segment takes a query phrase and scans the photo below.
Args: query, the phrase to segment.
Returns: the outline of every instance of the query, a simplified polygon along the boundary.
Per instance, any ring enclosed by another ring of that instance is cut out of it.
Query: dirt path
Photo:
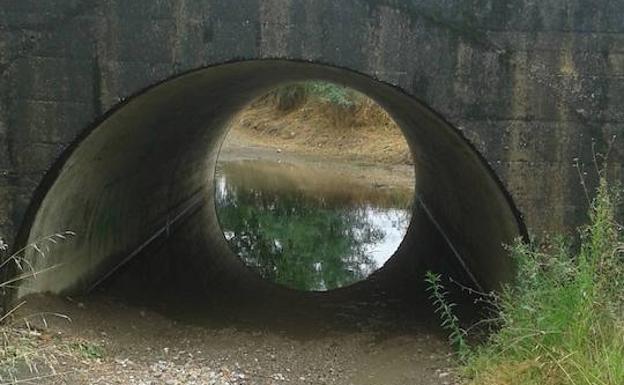
[[[443,338],[428,334],[364,332],[354,333],[337,332],[328,334],[324,333],[317,338],[294,339],[282,333],[272,331],[201,327],[173,321],[148,310],[126,305],[107,298],[93,298],[86,302],[79,302],[48,296],[37,296],[28,299],[28,304],[20,309],[19,317],[30,316],[29,341],[48,355],[48,365],[39,359],[39,372],[31,374],[23,367],[21,377],[51,375],[50,365],[60,374],[27,383],[82,385],[135,384],[139,385],[226,384],[253,385],[285,384],[396,385],[422,384],[454,384],[448,368],[451,364],[448,348]],[[48,313],[44,323],[39,315],[42,311]],[[72,321],[54,316],[50,313],[62,314]]]

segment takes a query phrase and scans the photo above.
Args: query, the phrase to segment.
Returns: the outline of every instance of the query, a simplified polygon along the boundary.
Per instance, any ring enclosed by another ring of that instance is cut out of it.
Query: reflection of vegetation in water
[[[319,168],[262,160],[245,160],[219,162],[217,177],[227,181],[227,189],[240,189],[261,191],[281,196],[288,195],[297,195],[299,200],[307,200],[317,206],[320,196],[325,204],[334,207],[364,207],[368,206],[372,209],[378,209],[385,212],[389,209],[410,210],[414,194],[414,184],[411,180],[407,186],[399,185],[388,185],[385,180],[373,177],[369,183],[362,175],[367,175],[360,169],[356,169],[352,174],[325,168]]]
[[[329,206],[321,199],[315,202],[296,194],[279,195],[255,190],[238,190],[229,185],[227,193],[218,196],[218,208],[221,225],[232,248],[248,265],[256,270],[266,279],[291,287],[306,290],[326,290],[344,286],[361,280],[377,269],[376,263],[366,252],[366,246],[384,238],[384,232],[365,220],[365,212],[361,210],[338,210]]]
[[[268,280],[294,288],[305,290],[328,290],[348,285],[364,279],[384,264],[397,248],[406,230],[410,219],[411,205],[414,191],[412,187],[379,188],[344,173],[269,161],[248,161],[220,162],[217,171],[216,207],[222,229],[231,247],[246,264]]]

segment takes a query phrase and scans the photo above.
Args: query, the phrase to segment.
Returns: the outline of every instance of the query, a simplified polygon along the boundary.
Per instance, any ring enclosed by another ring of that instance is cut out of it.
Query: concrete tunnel
[[[233,303],[244,302],[270,307],[269,303],[294,303],[301,299],[313,301],[360,299],[380,293],[406,297],[423,297],[423,273],[430,269],[447,274],[471,287],[487,290],[496,289],[513,278],[514,264],[502,246],[525,234],[524,225],[511,199],[488,165],[461,133],[422,103],[398,89],[353,71],[319,64],[279,60],[239,61],[200,69],[169,80],[148,89],[122,103],[91,128],[69,148],[45,178],[21,231],[22,245],[63,230],[73,230],[77,235],[72,239],[54,246],[44,258],[32,249],[25,255],[36,271],[52,269],[20,284],[14,293],[18,298],[36,292],[67,293],[85,293],[111,280],[120,282],[124,293],[139,292],[144,295],[227,300]],[[386,265],[364,281],[348,287],[322,293],[295,291],[263,280],[244,265],[228,246],[219,225],[214,204],[214,172],[220,146],[227,133],[227,124],[231,117],[252,101],[280,84],[305,80],[323,80],[347,86],[366,94],[387,110],[401,128],[412,151],[416,170],[416,196],[413,216],[404,240]]]

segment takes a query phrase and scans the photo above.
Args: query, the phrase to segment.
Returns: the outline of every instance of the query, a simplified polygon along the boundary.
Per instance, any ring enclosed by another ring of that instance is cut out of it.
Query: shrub
[[[290,111],[301,106],[306,102],[308,95],[308,91],[304,83],[295,83],[282,86],[275,89],[266,95],[262,100],[267,100],[278,110],[284,112]]]

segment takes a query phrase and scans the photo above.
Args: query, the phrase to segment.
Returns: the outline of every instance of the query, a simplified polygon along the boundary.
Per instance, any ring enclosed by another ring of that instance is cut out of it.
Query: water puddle
[[[377,184],[348,172],[332,171],[308,165],[285,164],[275,161],[246,160],[220,162],[216,171],[216,207],[222,230],[232,250],[241,257],[245,264],[268,280],[296,289],[312,291],[324,291],[346,286],[364,279],[385,264],[402,241],[411,217],[411,208],[414,192],[413,186],[390,186]]]

